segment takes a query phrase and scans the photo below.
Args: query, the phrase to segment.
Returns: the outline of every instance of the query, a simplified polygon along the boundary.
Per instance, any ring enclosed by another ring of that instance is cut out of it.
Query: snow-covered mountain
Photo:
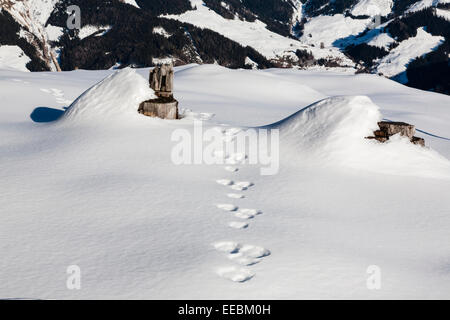
[[[179,65],[189,63],[214,63],[233,68],[295,67],[300,68],[351,68],[358,72],[376,73],[414,87],[446,93],[450,93],[450,69],[449,64],[450,42],[450,0],[263,0],[89,0],[1,0],[0,25],[5,28],[0,33],[0,45],[14,47],[7,50],[9,54],[27,56],[29,60],[23,58],[21,69],[38,70],[108,69],[130,65],[139,66],[150,66],[169,59]],[[68,16],[66,10],[71,3],[81,7],[81,30],[69,30],[66,23]]]

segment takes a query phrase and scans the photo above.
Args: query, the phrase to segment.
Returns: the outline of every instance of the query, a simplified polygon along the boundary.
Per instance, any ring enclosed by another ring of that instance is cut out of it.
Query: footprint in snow
[[[235,172],[239,171],[239,169],[235,167],[230,166],[226,166],[225,169],[226,171],[231,172]]]
[[[238,229],[244,229],[248,228],[249,224],[245,222],[241,222],[233,221],[228,224],[231,228]]]
[[[239,191],[247,190],[250,187],[254,185],[252,182],[243,181],[241,182],[235,182],[231,180],[227,179],[220,179],[215,181],[218,182],[216,183],[226,186],[231,186],[231,189]]]
[[[241,194],[234,193],[230,193],[226,195],[229,196],[227,197],[234,199],[240,199],[245,198],[245,195]]]
[[[59,89],[53,88],[49,89],[51,90],[51,94],[56,97],[63,97],[64,95],[63,91]]]
[[[268,249],[264,248],[264,247],[246,244],[244,245],[236,242],[230,241],[222,241],[214,244],[215,249],[218,251],[227,253],[230,260],[237,263],[241,265],[248,266],[256,264],[262,261],[264,257],[268,257],[271,253]]]
[[[225,211],[231,211],[229,212],[235,211],[239,208],[238,207],[232,204],[217,204],[216,207]]]
[[[70,100],[68,100],[64,98],[64,93],[62,90],[54,88],[48,89],[41,88],[40,90],[43,92],[50,94],[54,96],[57,103],[66,104],[64,105],[69,105],[73,102]]]
[[[30,82],[15,78],[11,80],[14,82],[22,82],[24,84],[30,84]]]
[[[231,189],[239,191],[243,191],[248,189],[250,187],[254,185],[253,183],[249,182],[238,182],[234,183],[234,181],[232,185],[231,183]]]
[[[239,283],[245,282],[253,278],[255,274],[249,270],[245,268],[241,268],[233,266],[229,267],[223,267],[218,269],[217,272],[218,275],[226,279],[230,280],[234,282],[241,282]]]
[[[258,210],[254,209],[239,209],[235,214],[236,217],[243,219],[252,219],[256,216],[262,214],[262,212]]]
[[[231,180],[225,179],[220,179],[215,181],[218,182],[216,183],[226,186],[230,186],[234,184],[235,183]]]

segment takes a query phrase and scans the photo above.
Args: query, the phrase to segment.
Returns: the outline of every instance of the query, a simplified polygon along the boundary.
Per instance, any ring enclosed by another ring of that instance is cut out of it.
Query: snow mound
[[[66,122],[94,121],[115,120],[126,122],[126,120],[132,120],[142,118],[137,112],[140,102],[156,97],[153,90],[149,88],[148,81],[131,68],[127,68],[118,71],[107,77],[86,91],[78,98],[74,102],[65,112],[59,121]]]
[[[373,135],[373,131],[379,128],[377,124],[382,118],[379,108],[367,96],[340,96],[325,99],[311,105],[281,121],[269,126],[272,129],[279,129],[282,154],[302,159],[300,163],[307,163],[336,166],[390,174],[427,177],[450,178],[450,162],[433,150],[411,144],[406,137],[394,136],[386,143],[380,143],[374,140],[365,139],[365,137]]]

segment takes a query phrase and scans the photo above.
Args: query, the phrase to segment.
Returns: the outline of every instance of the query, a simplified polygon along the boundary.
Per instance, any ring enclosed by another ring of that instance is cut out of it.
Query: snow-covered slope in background
[[[316,44],[323,42],[325,46],[332,47],[333,42],[339,39],[352,35],[357,35],[365,30],[372,21],[369,19],[354,19],[340,14],[330,16],[323,16],[315,17],[305,24],[304,29],[304,34],[300,40],[303,42],[310,44]]]
[[[244,46],[249,46],[255,49],[269,59],[279,59],[286,57],[294,60],[298,60],[294,53],[298,49],[312,51],[316,58],[326,58],[328,57],[340,59],[343,65],[352,66],[355,64],[336,48],[327,48],[326,50],[306,45],[297,40],[285,37],[271,31],[266,28],[266,24],[258,20],[254,22],[243,21],[237,18],[233,20],[226,19],[205,6],[202,0],[191,0],[192,6],[197,9],[188,11],[180,15],[164,15],[163,18],[173,19],[192,24],[198,27],[210,29],[219,33],[230,39],[235,41]],[[344,24],[341,28],[347,28]]]
[[[406,12],[413,12],[422,10],[434,6],[432,7],[436,7],[439,4],[445,4],[450,3],[450,0],[421,0],[411,5]]]
[[[382,58],[379,62],[377,70],[379,72],[386,76],[391,77],[398,75],[405,71],[409,62],[416,58],[426,54],[426,53],[430,52],[444,42],[444,38],[439,36],[433,36],[425,31],[423,28],[418,28],[416,36],[403,41],[386,56]],[[406,79],[402,82],[407,83]]]
[[[361,16],[373,16],[377,15],[386,16],[391,12],[393,4],[393,0],[360,0],[352,9],[351,13],[356,16],[360,15]]]
[[[450,158],[450,96],[416,90],[374,75],[272,69],[264,71],[230,70],[216,65],[190,66],[176,68],[174,93],[186,118],[176,121],[148,118],[137,113],[138,101],[153,95],[147,86],[148,69],[113,71],[81,71],[54,73],[29,73],[0,70],[0,180],[0,253],[0,298],[144,298],[165,299],[228,298],[232,299],[323,298],[449,298],[450,286],[449,260],[450,201],[447,195],[450,182],[446,177],[448,162],[436,153]],[[260,176],[260,166],[235,163],[231,170],[222,165],[175,165],[171,159],[175,142],[170,139],[177,128],[193,134],[195,120],[230,139],[242,130],[279,122],[281,148],[279,172],[272,176]],[[364,139],[381,115],[387,119],[415,124],[431,149],[410,145],[396,139],[383,146]],[[81,290],[68,290],[66,269],[70,264],[81,267]],[[381,268],[381,290],[368,290],[366,284],[370,264]],[[324,153],[332,155],[325,166]],[[351,167],[341,161],[345,156]],[[360,162],[366,155],[368,163]]]
[[[440,17],[442,17],[449,21],[450,21],[450,10],[446,9],[448,10],[442,9],[436,9],[436,15]]]
[[[14,69],[27,72],[26,64],[31,60],[23,51],[19,46],[13,46],[5,45],[0,47],[0,69]]]
[[[133,6],[137,8],[140,8],[137,4],[135,0],[121,0],[122,2]]]

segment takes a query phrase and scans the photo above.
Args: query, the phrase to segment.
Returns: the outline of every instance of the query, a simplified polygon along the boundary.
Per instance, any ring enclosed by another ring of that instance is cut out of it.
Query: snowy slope
[[[435,7],[439,4],[445,4],[450,3],[450,0],[421,0],[411,5],[407,11],[405,12],[413,12],[418,11],[431,7]]]
[[[351,35],[357,35],[365,30],[372,21],[369,19],[353,19],[340,14],[330,16],[322,16],[316,17],[307,22],[304,27],[304,34],[300,40],[303,42],[310,44],[315,44],[323,42],[325,46],[330,47],[332,46],[333,42],[339,39],[347,37]],[[331,33],[330,30],[334,30]]]
[[[386,49],[388,49],[391,44],[395,42],[395,41],[389,34],[385,33],[380,33],[374,37],[369,41],[366,43],[369,45]]]
[[[3,45],[5,46],[0,46],[0,69],[14,69],[22,71],[28,71],[26,64],[31,61],[29,57],[25,54],[21,48],[17,46]]]
[[[360,0],[352,9],[351,13],[356,16],[360,15],[361,16],[373,16],[377,15],[386,16],[391,12],[393,5],[393,0]]]
[[[450,10],[440,9],[436,9],[436,15],[440,17],[442,17],[449,21],[450,21]]]
[[[226,19],[205,6],[202,0],[191,0],[192,6],[197,9],[188,11],[180,15],[164,15],[163,18],[173,19],[192,24],[198,27],[210,29],[219,33],[230,39],[235,41],[244,46],[249,46],[255,49],[269,59],[279,59],[284,57],[288,57],[294,61],[298,58],[292,53],[298,49],[312,51],[316,58],[325,58],[330,57],[337,58],[342,60],[342,65],[352,66],[354,63],[338,50],[334,48],[328,48],[325,50],[306,45],[299,41],[282,36],[267,29],[265,24],[258,20],[254,22],[243,21],[237,18],[233,20]]]
[[[121,0],[122,2],[133,6],[137,8],[140,8],[137,4],[135,0]]]
[[[397,75],[405,71],[408,63],[417,57],[419,57],[435,49],[444,42],[444,38],[439,36],[433,36],[425,31],[422,27],[417,30],[417,35],[402,42],[387,55],[380,60],[378,66],[377,71],[383,73],[383,75],[390,77]]]
[[[186,117],[178,122],[147,118],[136,113],[138,101],[153,96],[147,84],[148,69],[113,71],[80,71],[57,73],[28,73],[0,70],[0,135],[5,138],[0,141],[0,252],[0,298],[64,298],[68,299],[113,298],[248,298],[376,298],[449,298],[450,286],[448,267],[450,218],[449,186],[450,130],[449,96],[419,91],[373,75],[275,69],[263,71],[231,70],[214,65],[190,65],[176,69],[175,94]],[[195,119],[202,121],[204,129],[213,129],[229,138],[248,127],[280,128],[280,171],[274,176],[260,176],[260,167],[238,163],[230,170],[223,165],[174,165],[171,160],[173,130],[182,129],[192,133]],[[406,144],[399,138],[383,146],[364,139],[380,118],[415,123],[430,149]],[[70,264],[81,267],[81,290],[66,290],[66,269]],[[367,290],[367,267],[378,265],[382,273],[382,290]]]
[[[450,162],[436,152],[412,145],[408,140],[399,137],[392,139],[385,146],[370,140],[360,139],[372,135],[378,128],[377,123],[383,119],[379,109],[367,96],[340,96],[322,100],[271,126],[280,130],[283,141],[289,144],[285,152],[295,154],[303,161],[310,160],[314,165],[347,167],[362,170],[400,175],[415,175],[450,179]]]

